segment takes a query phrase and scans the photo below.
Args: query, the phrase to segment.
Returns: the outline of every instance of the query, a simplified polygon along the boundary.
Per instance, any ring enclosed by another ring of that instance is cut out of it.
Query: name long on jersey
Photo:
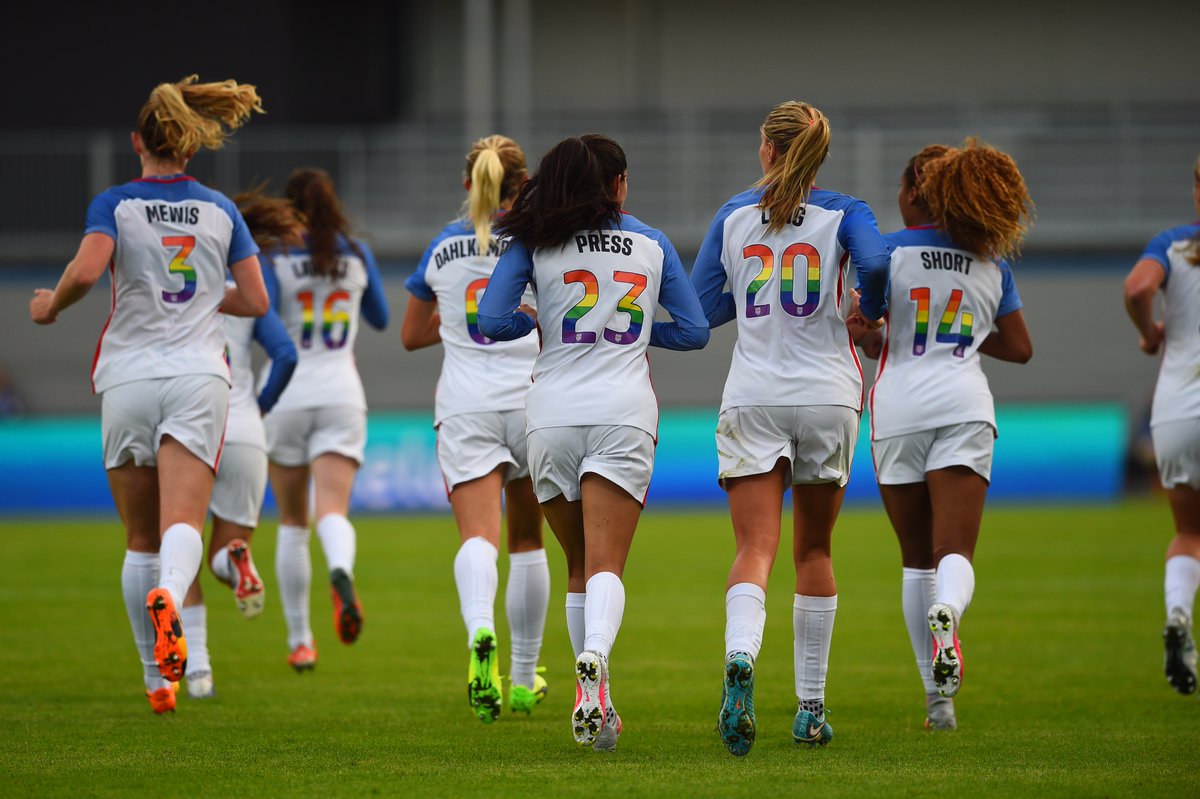
[[[845,325],[842,307],[849,256],[838,239],[845,212],[839,207],[827,208],[817,204],[821,197],[835,193],[815,191],[812,197],[779,232],[768,231],[769,213],[749,201],[728,215],[723,226],[722,258],[737,311],[738,334],[722,399],[722,410],[746,406],[840,405],[861,411],[863,394],[862,371]]]
[[[440,320],[439,330],[444,350],[444,360],[437,386],[435,402],[435,425],[451,416],[468,413],[493,412],[523,409],[540,343],[536,332],[512,341],[494,341],[480,333],[477,316],[478,308],[498,260],[507,247],[507,240],[492,239],[488,253],[479,253],[473,225],[458,220],[447,227],[431,249],[419,272],[425,283],[436,295]],[[523,303],[535,306],[537,301],[528,286],[522,298]]]
[[[985,422],[995,427],[993,398],[980,362],[979,347],[992,330],[996,318],[1021,307],[1008,266],[957,248],[942,232],[931,228],[915,228],[884,236],[892,248],[885,348],[871,394],[872,440],[969,422]]]
[[[353,352],[360,321],[360,308],[363,294],[368,284],[368,273],[364,260],[351,252],[339,252],[336,273],[329,278],[313,272],[310,254],[304,249],[272,254],[272,260],[279,287],[279,313],[297,349],[298,362],[290,382],[272,411],[283,411],[321,407],[350,406],[366,410],[365,392],[357,370]],[[265,368],[260,376],[265,380],[269,370]]]

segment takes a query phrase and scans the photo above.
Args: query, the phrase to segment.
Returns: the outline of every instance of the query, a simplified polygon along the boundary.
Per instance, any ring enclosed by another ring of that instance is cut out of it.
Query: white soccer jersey
[[[993,398],[980,362],[979,347],[992,331],[996,319],[1022,307],[1009,267],[958,248],[943,232],[930,225],[903,230],[885,237],[892,249],[885,343],[871,397],[872,441],[970,422],[985,422],[995,429]]]
[[[1166,271],[1166,280],[1162,288],[1164,296],[1163,319],[1165,330],[1164,352],[1152,404],[1151,425],[1200,418],[1200,266],[1191,264],[1188,259],[1200,244],[1200,222],[1167,230],[1157,236],[1149,243],[1142,257],[1157,260]]]
[[[110,267],[113,291],[112,309],[96,351],[92,374],[94,392],[101,392],[130,381],[210,373],[229,382],[230,374],[224,359],[224,335],[220,310],[225,292],[227,267],[258,252],[239,212],[229,199],[182,174],[169,177],[140,179],[105,191],[94,199],[88,211],[85,233],[106,233],[116,245]]]
[[[365,392],[355,362],[353,350],[360,322],[360,310],[370,283],[372,295],[383,296],[370,252],[363,243],[356,240],[362,255],[356,254],[345,240],[340,243],[337,274],[326,278],[313,272],[309,250],[292,248],[264,255],[273,268],[273,276],[268,272],[268,286],[273,302],[297,349],[298,363],[290,381],[273,410],[281,412],[343,405],[366,410]]]
[[[255,383],[251,363],[251,344],[253,340],[254,319],[225,316],[224,328],[230,374],[232,379],[225,443],[249,445],[266,451],[266,435],[254,388]]]
[[[691,350],[706,344],[709,330],[673,246],[662,233],[625,214],[617,227],[579,232],[562,247],[540,249],[530,253],[520,242],[513,242],[499,261],[479,315],[489,334],[512,338],[508,330],[524,335],[529,328],[518,328],[519,319],[528,325],[528,317],[512,313],[526,285],[534,284],[542,346],[535,363],[532,386],[525,397],[528,430],[564,426],[627,425],[657,435],[658,405],[651,385],[646,350],[649,345]],[[660,305],[671,314],[675,322],[653,322]]]
[[[863,389],[862,371],[840,308],[846,291],[847,263],[852,259],[861,275],[867,276],[886,267],[887,252],[870,209],[863,202],[831,191],[813,190],[805,207],[778,232],[768,232],[766,212],[759,207],[762,190],[751,190],[735,196],[716,214],[691,275],[710,323],[713,327],[736,318],[738,333],[720,410],[746,406],[841,405],[861,412]],[[728,283],[729,293],[719,293]]]
[[[416,271],[404,284],[413,295],[427,301],[436,300],[440,319],[439,331],[444,349],[444,361],[437,387],[435,403],[435,425],[447,418],[458,414],[515,410],[525,408],[525,393],[530,388],[534,361],[539,351],[538,337],[534,332],[513,341],[497,341],[482,335],[478,323],[478,304],[506,245],[506,241],[493,239],[489,253],[479,255],[473,226],[466,221],[457,221],[447,226],[434,240],[426,251]],[[533,293],[527,289],[521,302],[534,305]]]

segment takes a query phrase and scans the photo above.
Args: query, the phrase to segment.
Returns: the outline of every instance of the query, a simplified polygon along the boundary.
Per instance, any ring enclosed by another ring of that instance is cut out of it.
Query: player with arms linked
[[[122,571],[122,594],[144,670],[145,692],[157,714],[175,710],[175,685],[187,670],[187,647],[177,609],[200,568],[203,552],[202,531],[220,455],[230,395],[230,371],[224,358],[223,314],[255,317],[267,312],[268,303],[253,239],[233,202],[184,174],[188,161],[202,148],[216,149],[262,105],[254,86],[228,81],[202,84],[194,76],[156,86],[141,110],[131,143],[141,162],[142,178],[104,191],[90,203],[82,245],[54,290],[38,289],[30,305],[31,317],[39,324],[52,324],[61,312],[84,297],[108,266],[113,290],[112,309],[97,346],[92,375],[94,390],[102,396],[102,431],[105,466],[116,507],[126,529],[127,550]],[[226,270],[231,272],[236,285],[226,287]]]
[[[793,610],[795,687],[799,706],[792,728],[795,742],[824,746],[834,734],[825,717],[824,692],[837,598],[831,555],[831,536],[849,478],[863,398],[862,374],[842,313],[848,262],[853,263],[861,293],[861,313],[871,320],[882,316],[888,254],[871,210],[860,200],[813,186],[830,146],[829,119],[808,103],[788,101],[772,109],[760,129],[759,161],[764,175],[752,188],[732,197],[718,212],[699,251],[692,278],[711,327],[736,320],[738,335],[723,397],[716,435],[720,483],[728,493],[736,551],[726,590],[725,676],[717,729],[731,754],[746,755],[755,741],[754,664],[762,643],[767,583],[781,536],[780,509],[787,488],[793,493],[793,546],[796,582]]]
[[[503,499],[507,517],[510,564],[505,606],[512,636],[510,708],[528,713],[546,695],[546,681],[536,670],[550,593],[550,577],[541,531],[542,514],[530,478],[526,451],[525,398],[540,343],[533,332],[511,341],[493,341],[479,332],[478,305],[506,242],[492,235],[493,217],[510,209],[519,189],[528,177],[525,155],[514,140],[496,135],[476,141],[467,157],[467,202],[464,217],[449,224],[432,242],[406,286],[411,293],[401,335],[408,351],[442,342],[445,358],[436,393],[435,420],[438,456],[462,542],[453,564],[469,649],[468,702],[481,721],[489,724],[499,716],[502,700],[494,609]],[[532,305],[533,297],[527,292],[522,302]]]
[[[495,340],[519,340],[539,325],[542,345],[534,366],[533,385],[526,394],[529,462],[535,490],[553,532],[563,547],[568,567],[567,622],[576,658],[577,692],[571,723],[577,742],[601,750],[614,749],[622,724],[612,705],[609,678],[609,656],[623,617],[625,594],[621,577],[652,474],[658,415],[646,351],[650,345],[680,350],[697,349],[708,343],[708,326],[673,246],[662,233],[621,212],[628,193],[627,161],[619,144],[604,135],[591,134],[561,141],[543,157],[537,174],[522,188],[512,210],[500,220],[496,230],[512,239],[495,270],[479,309],[480,332]],[[538,309],[520,303],[528,285],[534,287]],[[673,322],[654,322],[659,305],[670,313]]]

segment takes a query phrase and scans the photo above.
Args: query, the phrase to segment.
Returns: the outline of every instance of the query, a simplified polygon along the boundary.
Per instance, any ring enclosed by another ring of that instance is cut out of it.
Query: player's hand
[[[39,325],[47,325],[55,322],[58,318],[52,311],[54,292],[48,289],[35,289],[34,296],[31,300],[29,306],[32,320]]]
[[[528,315],[536,322],[538,318],[537,311],[533,306],[526,304],[521,304],[517,310]]]
[[[860,304],[861,295],[857,289],[850,289],[851,306],[849,315],[847,319],[847,324],[854,320],[855,324],[861,324],[868,331],[880,329],[883,323],[882,319],[874,320],[869,320],[862,314]]]
[[[1165,330],[1162,322],[1154,322],[1151,328],[1151,333],[1149,336],[1143,335],[1140,340],[1140,348],[1146,355],[1157,355],[1165,337]]]

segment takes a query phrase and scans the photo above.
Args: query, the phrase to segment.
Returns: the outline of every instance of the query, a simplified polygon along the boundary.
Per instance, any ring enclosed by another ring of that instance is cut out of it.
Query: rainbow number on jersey
[[[481,278],[471,282],[466,289],[465,298],[466,323],[469,335],[472,340],[481,345],[488,345],[496,343],[482,334],[478,325],[478,306],[479,296],[487,287],[490,278]]]
[[[815,312],[820,302],[820,255],[814,247],[805,243],[795,243],[784,249],[781,260],[781,271],[780,304],[785,312],[794,317],[807,317]],[[773,273],[775,256],[773,250],[765,244],[747,245],[742,251],[743,259],[758,258],[761,264],[760,271],[747,287],[746,304],[746,318],[766,317],[771,311],[771,304],[755,304],[757,295],[765,285]],[[804,303],[798,305],[795,301],[794,281],[795,263],[798,256],[803,256],[806,262],[805,281],[806,298]]]
[[[350,326],[350,317],[348,312],[342,308],[335,308],[336,303],[350,301],[350,294],[345,291],[334,291],[327,297],[323,307],[322,338],[327,349],[341,349],[347,342]],[[312,291],[302,291],[297,294],[297,299],[302,308],[302,322],[301,347],[306,350],[312,347],[314,324],[314,295]],[[335,325],[341,325],[340,335],[335,339],[334,332]]]
[[[195,295],[197,286],[197,277],[195,269],[185,261],[192,252],[196,242],[195,236],[169,236],[162,238],[162,245],[167,248],[179,248],[167,267],[169,274],[182,276],[184,283],[182,290],[178,292],[162,291],[162,301],[169,303],[183,303],[189,301]]]
[[[613,272],[613,281],[631,286],[629,291],[618,301],[617,310],[629,316],[629,326],[624,332],[605,327],[603,331],[603,339],[618,345],[631,344],[639,339],[644,322],[644,309],[635,302],[646,289],[649,280],[645,275],[617,270]],[[576,323],[596,306],[599,294],[599,284],[594,274],[587,270],[574,270],[563,274],[563,284],[580,283],[584,288],[584,295],[578,303],[566,312],[563,320],[562,341],[567,344],[596,342],[596,334],[592,332],[576,332]]]
[[[962,289],[954,289],[940,320],[935,338],[937,342],[956,345],[952,355],[956,357],[964,357],[966,348],[973,343],[972,327],[974,318],[972,312],[962,311],[959,333],[952,332],[955,320],[959,315],[963,294]],[[927,287],[911,288],[910,299],[917,304],[915,332],[913,346],[913,356],[920,356],[926,353],[930,316],[931,290]]]

